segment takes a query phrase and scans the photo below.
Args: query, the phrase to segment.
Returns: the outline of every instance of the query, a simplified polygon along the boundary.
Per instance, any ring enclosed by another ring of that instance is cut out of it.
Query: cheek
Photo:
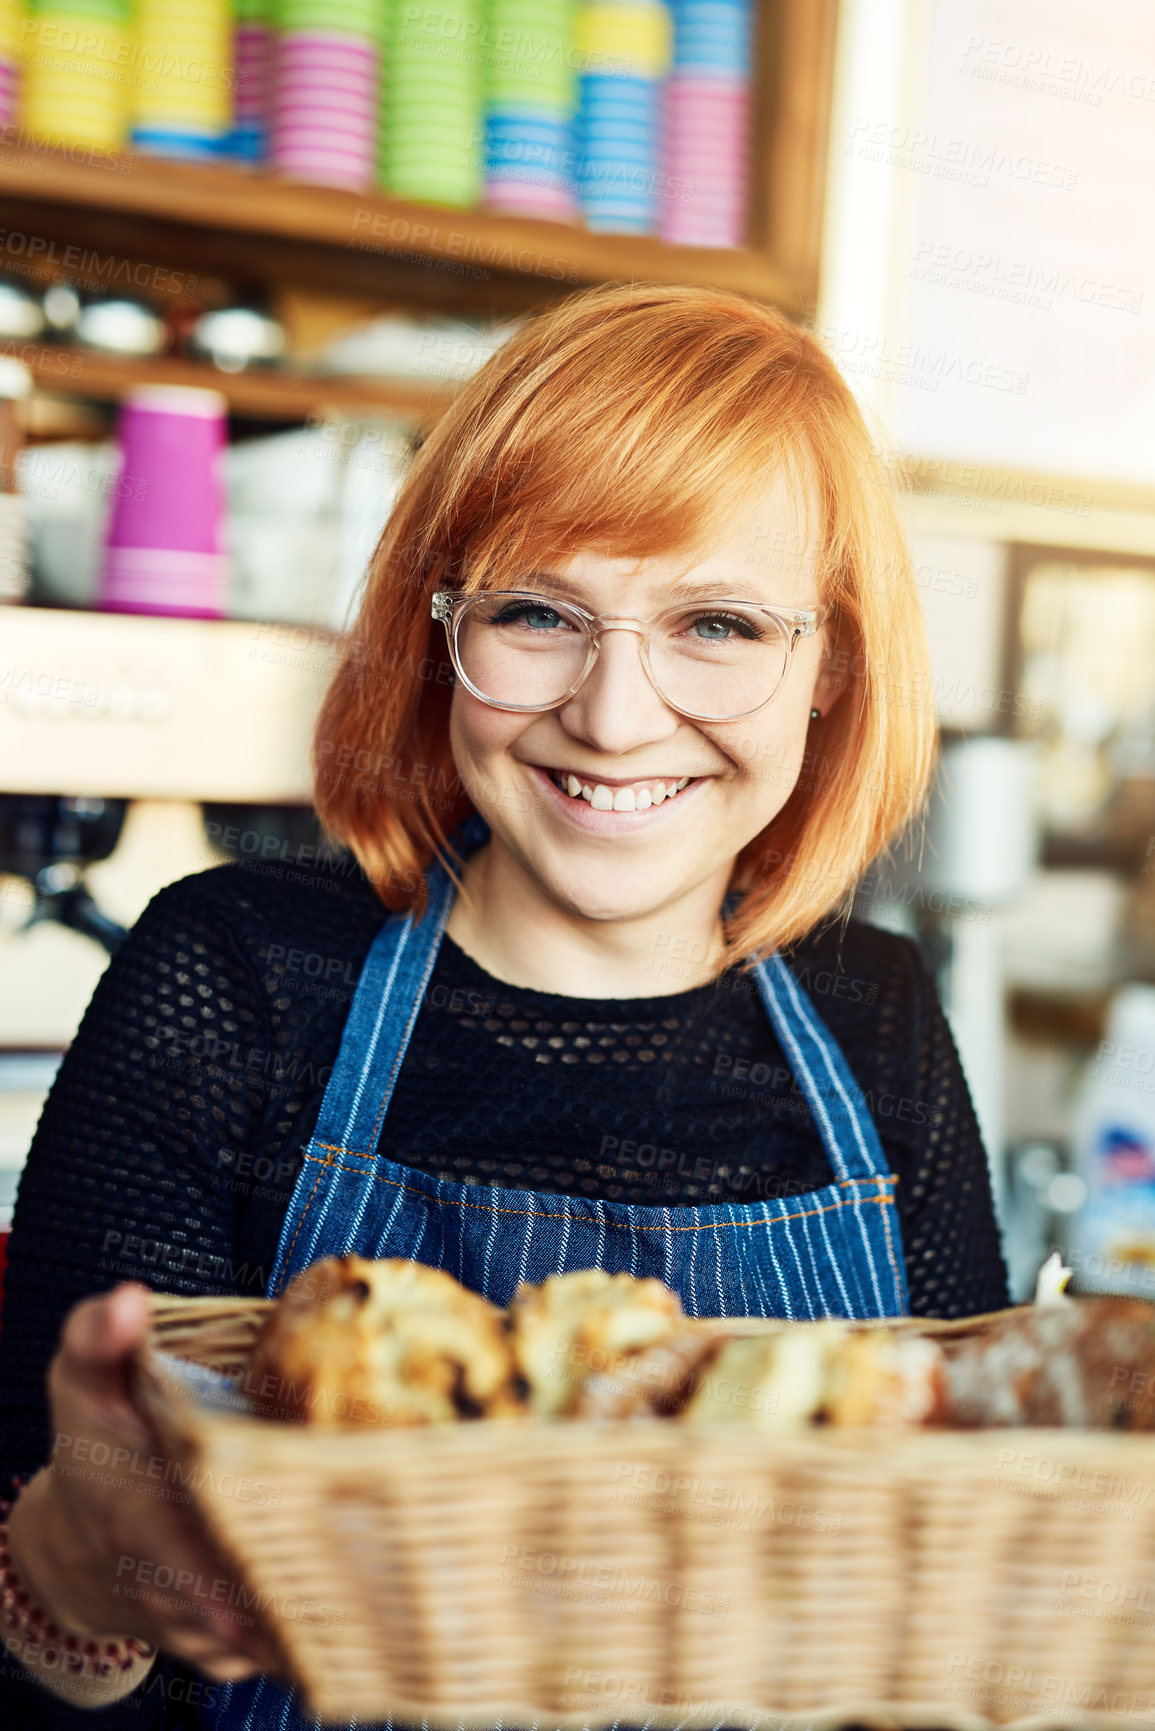
[[[737,773],[736,782],[743,795],[769,807],[769,816],[788,798],[798,778],[806,748],[809,707],[802,716],[776,714],[773,725],[753,726],[756,717],[747,722],[742,731],[729,741],[718,738],[717,742],[729,755]]]
[[[481,704],[458,686],[454,691],[450,714],[450,745],[456,768],[461,774],[471,765],[492,767],[524,730],[525,718]]]

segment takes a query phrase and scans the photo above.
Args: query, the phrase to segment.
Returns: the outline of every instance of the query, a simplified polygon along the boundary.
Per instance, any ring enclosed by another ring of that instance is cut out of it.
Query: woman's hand
[[[126,1283],[105,1296],[81,1302],[68,1316],[48,1377],[55,1437],[53,1464],[37,1475],[16,1500],[9,1521],[9,1541],[13,1564],[37,1602],[65,1629],[89,1636],[135,1636],[162,1648],[218,1681],[237,1680],[276,1666],[277,1657],[237,1600],[237,1582],[209,1548],[190,1517],[188,1493],[165,1475],[166,1456],[130,1396],[130,1361],[148,1331],[149,1303],[146,1288]]]

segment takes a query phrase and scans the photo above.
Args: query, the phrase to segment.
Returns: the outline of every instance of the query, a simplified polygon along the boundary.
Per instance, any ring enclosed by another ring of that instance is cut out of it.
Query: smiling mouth
[[[546,773],[558,788],[573,799],[584,799],[594,810],[611,811],[642,811],[675,798],[698,778],[685,776],[679,779],[647,778],[614,786],[564,770],[546,769]]]

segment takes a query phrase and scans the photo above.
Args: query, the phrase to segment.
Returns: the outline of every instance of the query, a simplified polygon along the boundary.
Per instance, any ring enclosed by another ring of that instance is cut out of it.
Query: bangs
[[[616,289],[593,344],[587,330],[556,346],[533,324],[509,340],[462,395],[448,488],[433,508],[417,551],[423,569],[441,554],[456,573],[455,586],[465,590],[522,587],[527,576],[582,551],[609,557],[660,556],[705,548],[785,471],[806,508],[814,496],[815,455],[811,440],[816,382],[807,364],[808,338],[783,325],[780,344],[767,348],[764,309],[750,302],[748,326],[724,327],[690,290],[683,306],[663,304],[667,320],[655,331],[653,295],[638,291],[627,303]],[[432,435],[429,461],[440,462],[448,428]]]

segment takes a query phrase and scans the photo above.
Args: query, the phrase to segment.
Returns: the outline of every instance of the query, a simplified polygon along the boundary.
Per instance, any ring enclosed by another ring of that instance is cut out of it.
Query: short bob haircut
[[[827,716],[812,725],[800,777],[782,811],[739,856],[732,882],[743,898],[725,933],[730,966],[791,945],[828,915],[845,910],[855,881],[921,809],[933,763],[935,731],[925,634],[910,562],[891,497],[852,394],[819,343],[766,305],[736,292],[693,285],[607,285],[570,296],[527,321],[458,393],[413,459],[369,568],[361,604],[318,718],[314,747],[316,808],[326,831],[353,852],[387,908],[425,911],[424,869],[435,855],[453,866],[447,839],[474,808],[451,761],[449,738],[450,672],[442,628],[430,618],[430,595],[438,588],[511,588],[582,549],[613,557],[702,551],[786,469],[818,509],[819,597],[833,608],[825,628],[830,664],[846,686]]]

